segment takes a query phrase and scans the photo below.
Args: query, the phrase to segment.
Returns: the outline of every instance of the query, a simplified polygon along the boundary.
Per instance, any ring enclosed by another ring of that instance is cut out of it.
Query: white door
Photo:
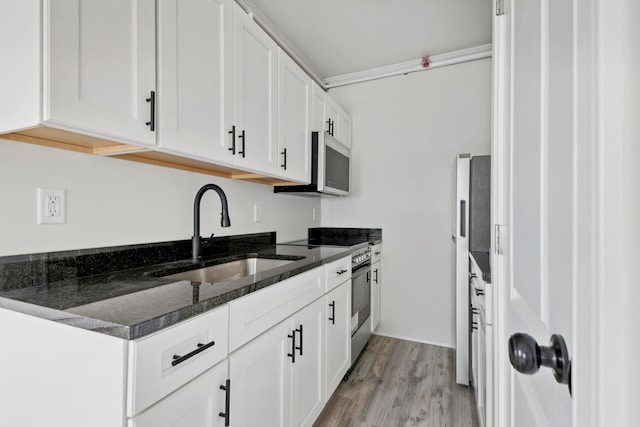
[[[326,323],[325,334],[326,336],[324,350],[325,354],[326,378],[326,390],[325,395],[328,400],[342,380],[350,366],[351,348],[350,350],[351,336],[351,280],[348,280],[334,289],[326,295]]]
[[[155,91],[155,0],[115,0],[106,2],[99,0],[53,0],[48,2],[46,18],[48,31],[45,56],[49,62],[45,70],[45,97],[44,120],[55,126],[79,130],[120,141],[143,145],[156,146],[155,117],[151,93]]]
[[[225,426],[226,416],[225,410],[227,397],[226,390],[221,389],[221,386],[226,387],[227,373],[227,361],[225,360],[190,382],[136,417],[129,419],[128,427],[220,427]]]
[[[291,420],[290,426],[311,426],[324,407],[324,382],[325,378],[323,349],[324,329],[326,313],[324,298],[319,298],[313,303],[309,305],[291,317],[291,328],[296,331],[296,353],[295,362],[291,364]]]
[[[322,132],[327,129],[327,125],[325,122],[325,116],[327,100],[327,93],[316,83],[312,81],[312,108],[311,131]]]
[[[592,189],[590,180],[577,179],[589,166],[590,147],[577,137],[578,121],[577,106],[584,93],[575,89],[581,72],[576,72],[577,45],[575,35],[578,0],[514,0],[505,2],[505,13],[494,21],[495,60],[494,91],[496,95],[493,150],[494,222],[500,226],[498,237],[501,243],[494,245],[493,265],[499,315],[496,354],[498,373],[498,406],[500,426],[578,426],[574,416],[577,400],[570,395],[568,386],[557,383],[550,369],[543,367],[535,374],[527,375],[518,372],[510,366],[508,340],[514,333],[525,333],[533,337],[540,346],[548,346],[553,333],[564,337],[570,357],[576,358],[576,336],[589,339],[589,324],[576,322],[576,294],[582,285],[577,280],[577,271],[588,267],[589,259],[577,255],[590,241],[582,238],[590,231],[589,211],[580,207]]]
[[[310,131],[311,99],[311,79],[282,49],[278,49],[278,150],[279,154],[278,175],[285,178],[307,184],[311,182],[311,135]]]
[[[277,44],[235,3],[234,10],[234,116],[232,125],[235,125],[236,139],[235,164],[244,168],[276,176],[277,170],[276,141],[277,135],[276,122],[277,104]]]
[[[229,149],[231,142],[226,126],[227,116],[233,115],[233,77],[232,73],[233,61],[233,2],[229,0],[194,0],[186,2],[175,0],[160,0],[158,4],[158,105],[159,121],[158,146],[169,151],[226,163],[233,163],[233,155]]]
[[[289,388],[291,379],[290,356],[292,349],[292,339],[287,335],[293,335],[290,326],[290,320],[288,319],[263,334],[229,356],[229,369],[231,382],[230,419],[230,425],[242,427],[258,426],[271,427],[280,427],[289,425],[285,411],[289,409],[289,404],[285,400],[285,390]]]

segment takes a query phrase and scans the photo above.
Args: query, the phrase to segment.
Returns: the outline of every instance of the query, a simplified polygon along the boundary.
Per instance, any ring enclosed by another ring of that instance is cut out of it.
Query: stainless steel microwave
[[[350,188],[350,149],[326,132],[312,132],[312,157],[311,184],[307,185],[281,186],[274,187],[274,192],[279,193],[311,197],[334,196],[344,196],[349,194]]]

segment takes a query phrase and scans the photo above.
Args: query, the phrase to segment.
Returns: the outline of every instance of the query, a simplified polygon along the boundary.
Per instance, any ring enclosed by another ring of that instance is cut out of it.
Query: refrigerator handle
[[[466,238],[466,200],[461,200],[460,203],[460,236],[464,238],[465,236]]]

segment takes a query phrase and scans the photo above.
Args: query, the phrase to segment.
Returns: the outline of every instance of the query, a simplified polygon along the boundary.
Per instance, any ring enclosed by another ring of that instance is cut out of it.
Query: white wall
[[[273,194],[272,187],[115,159],[95,156],[48,148],[0,139],[0,256],[173,240],[189,239],[193,232],[193,203],[196,192],[204,184],[213,183],[222,187],[228,198],[231,222],[231,228],[220,228],[220,201],[214,192],[206,193],[202,201],[201,234],[207,236],[214,232],[217,236],[270,231],[276,231],[279,242],[306,237],[308,227],[319,226],[319,220],[312,222],[312,208],[320,208],[320,200]],[[67,223],[63,225],[36,225],[36,191],[38,187],[67,189]],[[253,207],[255,203],[262,205],[262,223],[253,223]]]
[[[332,89],[329,94],[353,116],[353,147],[352,196],[346,198],[322,200],[322,226],[382,227],[383,231],[382,297],[381,318],[378,333],[451,347],[455,345],[454,247],[451,238],[454,229],[455,181],[455,155],[466,152],[477,155],[490,153],[491,59]]]

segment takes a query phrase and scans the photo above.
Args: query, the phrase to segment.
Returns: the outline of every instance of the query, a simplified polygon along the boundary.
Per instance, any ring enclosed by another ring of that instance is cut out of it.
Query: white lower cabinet
[[[374,263],[371,267],[371,277],[372,275],[371,284],[371,332],[375,331],[379,323],[380,319],[380,304],[381,300],[380,296],[381,292],[381,262],[379,261]]]
[[[322,410],[325,402],[324,385],[324,354],[323,335],[326,313],[324,298],[320,298],[296,314],[291,319],[291,324],[296,336],[295,346],[297,354],[294,362],[291,363],[291,426],[311,426]]]
[[[325,394],[328,399],[338,386],[349,368],[351,364],[350,356],[351,354],[350,341],[351,335],[351,280],[348,280],[333,290],[325,296],[326,307],[327,311],[326,317],[325,340],[324,355],[325,353],[326,385]]]
[[[231,401],[232,426],[311,426],[324,407],[323,330],[325,314],[324,299],[320,298],[230,355]]]
[[[128,427],[220,427],[225,426],[226,417],[232,415],[225,412],[227,375],[227,361],[225,360],[158,403],[141,414],[129,420]]]
[[[290,382],[289,358],[287,354],[291,351],[291,339],[287,336],[292,333],[289,320],[285,320],[235,352],[230,355],[229,362],[231,385],[231,399],[230,403],[231,417],[231,426],[256,426],[273,427],[286,425],[285,420],[285,385]]]

